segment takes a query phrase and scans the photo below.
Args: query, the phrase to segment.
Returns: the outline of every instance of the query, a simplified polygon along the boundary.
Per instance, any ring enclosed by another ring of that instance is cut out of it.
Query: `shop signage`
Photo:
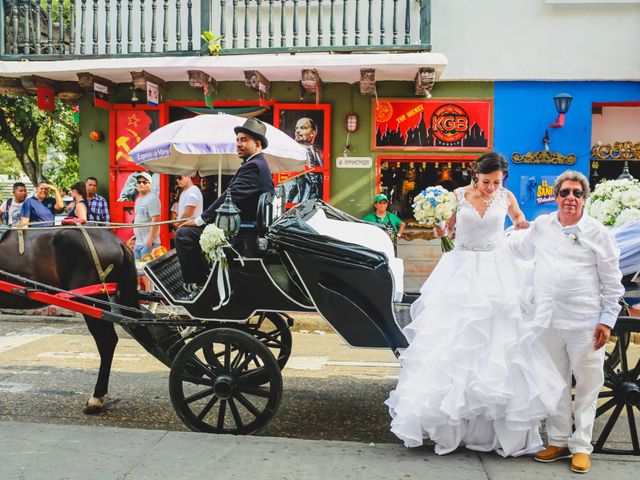
[[[373,149],[409,150],[413,151],[426,150],[456,150],[479,151],[491,148],[492,126],[492,109],[493,105],[491,100],[465,100],[461,99],[435,100],[382,100],[372,103],[374,130]]]
[[[624,142],[616,142],[613,144],[595,145],[592,149],[592,158],[602,160],[625,160],[640,159],[640,141],[634,144],[631,140]]]
[[[516,152],[512,154],[511,159],[513,163],[536,164],[572,165],[576,163],[577,156],[574,154],[563,155],[557,152],[543,150],[536,152],[528,152],[522,155]]]
[[[535,204],[540,205],[555,202],[553,187],[556,177],[554,176],[522,176],[520,184],[520,203],[523,205],[535,200]]]
[[[336,168],[364,168],[368,169],[372,167],[372,157],[336,157]]]

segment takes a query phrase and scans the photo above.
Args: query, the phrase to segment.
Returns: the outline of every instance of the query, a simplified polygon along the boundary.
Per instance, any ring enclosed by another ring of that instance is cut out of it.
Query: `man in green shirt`
[[[372,223],[380,224],[384,227],[391,239],[394,246],[394,250],[397,254],[397,238],[401,237],[404,231],[406,224],[396,215],[387,211],[388,207],[388,197],[384,194],[380,193],[374,199],[374,210],[363,217],[363,220]]]

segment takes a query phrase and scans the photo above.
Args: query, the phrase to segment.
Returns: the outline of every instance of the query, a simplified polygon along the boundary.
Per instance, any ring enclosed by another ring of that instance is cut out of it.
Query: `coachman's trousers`
[[[177,229],[175,236],[175,245],[181,266],[183,279],[184,283],[196,283],[202,285],[206,282],[208,270],[207,264],[205,262],[199,242],[200,237],[204,231],[205,225],[198,227],[181,227]]]

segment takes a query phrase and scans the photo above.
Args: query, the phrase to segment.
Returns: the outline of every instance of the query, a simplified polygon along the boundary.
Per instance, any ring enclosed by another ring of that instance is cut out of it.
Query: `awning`
[[[447,64],[447,59],[444,54],[427,52],[395,53],[370,53],[337,54],[319,53],[235,55],[181,57],[172,56],[100,58],[48,61],[0,61],[0,77],[16,77],[35,75],[55,80],[77,81],[79,72],[89,72],[117,83],[131,83],[131,71],[144,70],[167,81],[188,81],[187,70],[201,70],[220,81],[245,81],[244,70],[258,70],[271,81],[300,81],[302,69],[316,69],[323,83],[345,82],[354,83],[359,81],[361,68],[374,68],[376,81],[413,81],[420,67],[432,67],[435,71],[435,81],[439,79]]]

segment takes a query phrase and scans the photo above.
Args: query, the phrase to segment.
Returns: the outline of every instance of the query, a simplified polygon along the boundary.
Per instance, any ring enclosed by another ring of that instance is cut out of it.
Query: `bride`
[[[495,451],[503,456],[516,456],[534,453],[542,449],[538,422],[553,412],[564,382],[549,358],[536,348],[536,340],[541,330],[531,323],[534,315],[529,315],[531,289],[524,266],[517,261],[506,247],[503,230],[506,214],[510,217],[516,229],[523,229],[529,226],[513,194],[502,186],[507,174],[508,164],[501,154],[489,152],[476,159],[471,185],[454,190],[458,200],[457,210],[444,230],[437,229],[441,235],[456,227],[455,250],[445,254],[421,289],[421,295],[411,308],[412,322],[403,330],[410,344],[400,357],[401,369],[398,385],[386,402],[392,415],[391,430],[408,447],[420,446],[427,437],[434,441],[436,454],[446,454],[461,446],[478,451]]]

